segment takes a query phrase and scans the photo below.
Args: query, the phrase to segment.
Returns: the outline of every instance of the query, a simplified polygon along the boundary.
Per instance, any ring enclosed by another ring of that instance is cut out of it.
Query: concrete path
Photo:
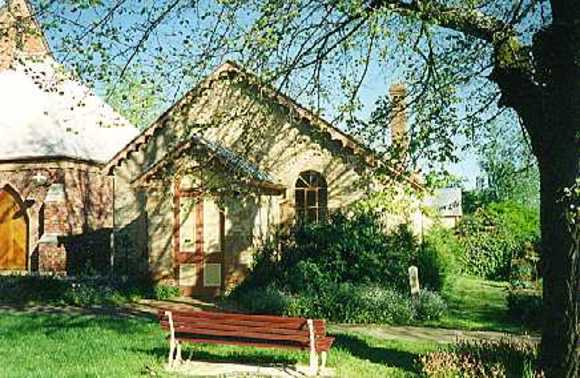
[[[533,341],[539,342],[538,336],[516,335],[491,331],[471,331],[424,327],[412,326],[363,325],[337,325],[333,324],[328,327],[330,333],[355,333],[385,340],[400,340],[422,342],[432,342],[442,344],[446,344],[455,341],[459,338],[464,339],[483,339],[487,340],[494,339],[499,339],[505,337],[518,337],[527,338]]]
[[[188,360],[174,366],[165,368],[167,371],[181,375],[196,377],[265,377],[288,378],[308,377],[312,376],[309,372],[307,366],[297,365],[286,365],[282,364],[262,365],[211,362],[193,361]],[[326,368],[319,372],[318,377],[331,377],[335,376],[334,369]]]

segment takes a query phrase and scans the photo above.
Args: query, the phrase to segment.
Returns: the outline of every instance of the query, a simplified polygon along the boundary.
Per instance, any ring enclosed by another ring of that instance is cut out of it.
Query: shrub
[[[255,288],[237,292],[228,298],[250,313],[271,314],[315,318],[319,318],[342,323],[371,323],[408,324],[413,318],[415,311],[411,299],[402,295],[395,290],[382,288],[375,285],[356,285],[348,283],[334,285],[330,285],[319,292],[310,291],[291,295],[273,287],[269,287],[261,289]]]
[[[457,227],[463,252],[461,256],[461,265],[464,272],[490,279],[507,280],[510,276],[512,259],[521,254],[527,243],[537,240],[539,232],[539,226],[538,215],[536,211],[511,202],[493,203],[485,208],[479,208],[472,214],[465,216]]]
[[[384,288],[374,285],[364,285],[342,284],[328,294],[327,293],[324,313],[327,319],[339,322],[348,323],[361,323],[406,324],[412,320],[414,312],[412,303],[409,298],[392,289]]]
[[[446,303],[439,294],[428,290],[422,290],[419,294],[414,300],[415,314],[415,318],[418,320],[437,320],[441,318],[447,309]]]
[[[538,352],[538,346],[531,341],[519,338],[505,338],[498,340],[460,340],[452,345],[445,348],[441,351],[429,353],[420,357],[419,362],[423,375],[427,377],[437,378],[450,377],[481,378],[493,377],[520,378],[540,378],[545,375],[536,369]]]
[[[155,285],[153,290],[155,299],[160,300],[165,300],[170,299],[174,297],[178,297],[180,294],[179,287],[163,284],[158,284],[156,285]]]
[[[291,293],[300,293],[319,289],[331,283],[337,284],[341,283],[374,284],[392,287],[401,290],[408,291],[408,267],[415,262],[418,244],[416,238],[407,226],[403,225],[386,235],[380,224],[369,214],[357,213],[350,218],[338,212],[330,215],[326,223],[306,224],[298,224],[287,233],[280,235],[276,242],[267,245],[257,252],[252,272],[242,286],[255,287],[264,287],[272,284]]]
[[[106,304],[114,304],[136,300],[145,296],[151,291],[146,283],[140,282],[127,282],[111,280],[107,278],[75,279],[55,276],[2,276],[0,280],[0,302],[21,304],[30,303],[42,303],[65,304],[84,306]]]
[[[418,253],[417,259],[417,263],[419,274],[419,280],[421,285],[432,290],[440,291],[444,288],[447,278],[456,271],[456,257],[461,254],[461,247],[456,237],[452,231],[441,227],[435,227],[425,235],[423,244]]]
[[[287,314],[290,302],[290,297],[281,291],[273,287],[268,287],[264,288],[254,288],[243,291],[238,291],[235,296],[228,298],[239,304],[241,308],[250,313],[259,314],[266,314],[283,315]]]
[[[507,295],[507,299],[508,313],[515,321],[523,323],[532,328],[540,328],[542,325],[542,320],[543,302],[541,292],[534,290],[518,289],[512,288]]]
[[[60,278],[49,276],[0,276],[0,302],[11,303],[44,302],[54,302],[59,300],[70,285],[70,283]]]

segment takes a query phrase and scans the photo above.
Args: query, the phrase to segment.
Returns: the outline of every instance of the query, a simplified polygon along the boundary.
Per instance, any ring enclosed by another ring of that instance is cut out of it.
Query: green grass
[[[168,376],[163,367],[168,349],[164,335],[155,321],[147,319],[130,319],[107,316],[11,312],[0,312],[0,377],[133,377],[153,373],[157,376]],[[416,359],[419,354],[436,349],[436,344],[383,340],[354,333],[347,332],[335,334],[336,341],[329,355],[328,366],[335,369],[339,377],[412,377],[417,375]],[[233,362],[307,364],[307,352],[235,347],[198,345],[185,347],[184,356],[196,360],[217,360]]]
[[[515,322],[509,318],[507,311],[507,283],[490,281],[472,277],[458,276],[451,278],[449,287],[443,294],[448,306],[448,311],[440,320],[421,323],[421,325],[455,329],[497,331],[515,333],[523,333],[528,331],[523,325]]]

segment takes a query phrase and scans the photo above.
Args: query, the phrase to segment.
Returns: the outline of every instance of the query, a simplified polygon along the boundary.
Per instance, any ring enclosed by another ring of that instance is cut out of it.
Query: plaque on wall
[[[56,183],[51,185],[50,185],[45,198],[45,202],[64,202],[65,200],[65,195],[64,184],[60,183]]]
[[[221,263],[207,263],[204,267],[204,287],[221,287]]]

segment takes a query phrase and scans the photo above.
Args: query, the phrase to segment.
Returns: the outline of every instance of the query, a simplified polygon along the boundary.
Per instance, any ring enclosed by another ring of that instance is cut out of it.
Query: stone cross
[[[415,266],[410,266],[408,270],[409,276],[409,281],[411,292],[412,295],[415,296],[419,294],[420,288],[418,274],[418,268]]]

